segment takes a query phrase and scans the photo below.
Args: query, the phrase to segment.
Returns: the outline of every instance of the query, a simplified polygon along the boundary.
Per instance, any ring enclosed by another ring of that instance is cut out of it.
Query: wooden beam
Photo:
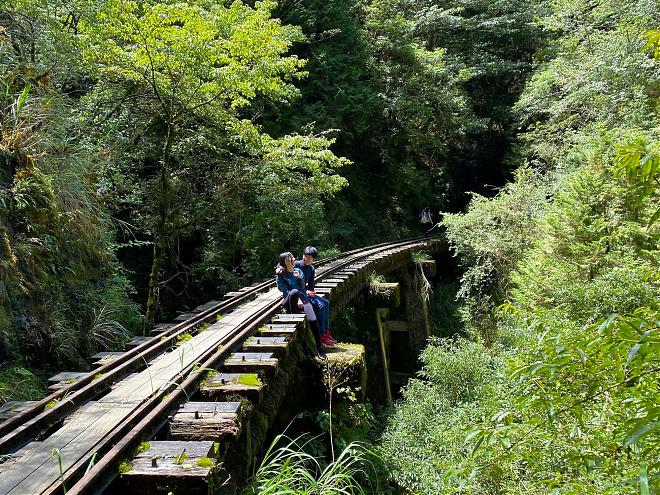
[[[389,332],[408,332],[409,330],[407,321],[399,320],[388,320],[383,322],[385,329]]]
[[[381,319],[381,313],[379,309],[376,309],[376,319],[379,336],[379,340],[381,353],[381,358],[383,362],[383,372],[385,383],[386,396],[388,403],[392,403],[392,397],[390,381],[389,376],[389,369],[387,352],[385,343],[385,339],[383,327]]]

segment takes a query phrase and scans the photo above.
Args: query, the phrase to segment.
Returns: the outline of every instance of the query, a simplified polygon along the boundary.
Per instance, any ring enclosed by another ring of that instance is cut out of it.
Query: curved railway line
[[[0,452],[5,462],[0,465],[0,495],[37,495],[66,493],[73,495],[103,492],[118,474],[117,465],[143,440],[152,438],[166,424],[169,413],[187,401],[198,389],[208,370],[216,369],[266,322],[281,310],[279,293],[274,290],[274,281],[268,280],[227,295],[224,301],[208,303],[199,307],[201,311],[166,329],[158,335],[92,370],[0,423]],[[99,411],[115,410],[118,421],[89,445],[80,446],[76,459],[66,458],[62,469],[53,460],[51,451],[56,445],[49,440],[62,424],[82,411],[90,411],[96,406]],[[368,269],[371,263],[400,252],[424,247],[430,239],[417,238],[397,242],[385,243],[354,250],[316,262],[318,282],[340,274],[349,276],[357,270]],[[170,367],[176,356],[177,342],[184,336],[202,336],[207,346],[198,351],[192,348],[187,356],[179,347],[179,367],[174,376],[156,380],[149,373],[150,389],[141,400],[111,402],[110,398],[119,385],[127,383],[139,372],[149,371],[152,363],[169,359]],[[201,332],[210,325],[218,325],[226,320],[224,326],[231,329],[223,333]]]

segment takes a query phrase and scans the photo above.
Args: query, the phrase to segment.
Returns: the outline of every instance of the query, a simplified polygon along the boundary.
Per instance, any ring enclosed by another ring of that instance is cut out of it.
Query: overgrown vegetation
[[[393,483],[406,494],[656,493],[660,491],[659,325],[660,143],[660,9],[656,0],[401,1],[211,2],[9,0],[0,7],[0,334],[0,398],[33,398],[41,392],[33,365],[83,364],[90,353],[119,346],[130,335],[199,301],[271,272],[276,253],[314,242],[327,254],[364,242],[400,237],[415,232],[415,214],[424,206],[447,210],[442,223],[463,271],[459,287],[448,282],[432,295],[438,336],[424,352],[422,373],[405,388],[403,402],[394,410],[379,447]],[[347,453],[328,466],[293,443],[269,454],[250,491],[264,494],[285,487],[295,492],[361,492],[375,488],[359,484],[359,467]],[[346,404],[314,416],[321,429],[348,426],[330,440],[329,457],[353,435],[365,437],[374,416],[350,388],[335,384]],[[453,213],[466,204],[466,191],[474,191],[464,214]],[[455,292],[456,302],[436,302]],[[421,283],[423,258],[416,257]]]
[[[244,494],[270,494],[285,493],[308,494],[363,494],[367,492],[357,481],[367,473],[368,465],[368,451],[358,444],[350,444],[338,455],[337,459],[329,464],[305,452],[305,438],[289,439],[280,435],[275,438],[258,468]]]
[[[418,379],[410,382],[382,440],[382,453],[393,469],[393,480],[405,491],[430,494],[457,493],[647,494],[660,492],[659,376],[660,329],[658,261],[660,180],[658,93],[660,81],[657,46],[658,11],[656,2],[574,2],[549,2],[550,12],[541,20],[545,29],[553,33],[552,40],[539,54],[539,63],[516,106],[523,131],[513,158],[525,159],[514,180],[491,199],[475,195],[465,215],[444,215],[447,235],[464,270],[458,297],[468,338],[435,341],[423,354],[424,368]]]

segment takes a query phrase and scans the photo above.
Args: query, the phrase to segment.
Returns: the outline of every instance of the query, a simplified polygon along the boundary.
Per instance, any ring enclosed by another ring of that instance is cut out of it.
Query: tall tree
[[[158,290],[163,261],[168,251],[168,243],[175,240],[173,209],[178,200],[182,146],[200,131],[200,121],[209,120],[236,140],[254,143],[260,141],[260,131],[248,121],[242,120],[241,109],[257,97],[269,99],[288,99],[295,93],[290,81],[301,76],[303,63],[297,56],[286,54],[292,42],[300,38],[299,29],[282,25],[271,17],[273,2],[257,2],[253,8],[237,1],[228,6],[205,1],[177,3],[109,1],[82,20],[80,29],[85,41],[85,58],[95,70],[100,83],[95,102],[113,117],[119,115],[123,132],[134,126],[134,141],[155,140],[144,144],[145,177],[152,187],[144,197],[152,206],[150,214],[153,239],[153,252],[149,280],[146,316],[151,323],[155,320],[158,303]],[[95,118],[108,117],[97,111]]]

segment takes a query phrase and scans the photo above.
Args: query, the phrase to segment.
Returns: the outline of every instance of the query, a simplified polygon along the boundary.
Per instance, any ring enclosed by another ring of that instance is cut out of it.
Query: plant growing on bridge
[[[428,303],[432,292],[432,288],[431,284],[427,278],[424,269],[424,264],[432,259],[428,254],[422,251],[413,251],[411,254],[411,259],[415,266],[416,271],[416,275],[414,278],[414,283],[416,288],[421,294],[425,301]]]
[[[303,451],[307,442],[303,436],[292,439],[280,434],[272,442],[243,495],[273,495],[285,493],[293,493],[303,495],[362,495],[368,492],[359,484],[358,479],[368,478],[368,470],[370,465],[369,456],[374,454],[361,444],[353,443],[346,447],[334,461],[324,466],[317,458]]]
[[[386,285],[386,280],[384,275],[376,273],[377,272],[373,271],[368,275],[369,287],[369,292],[371,296],[382,295],[386,297],[390,296],[392,293],[392,288]]]
[[[67,491],[65,483],[64,474],[61,456],[61,452],[59,448],[52,448],[51,453],[51,461],[56,459],[57,461],[60,479],[62,486],[63,493],[66,495]]]

